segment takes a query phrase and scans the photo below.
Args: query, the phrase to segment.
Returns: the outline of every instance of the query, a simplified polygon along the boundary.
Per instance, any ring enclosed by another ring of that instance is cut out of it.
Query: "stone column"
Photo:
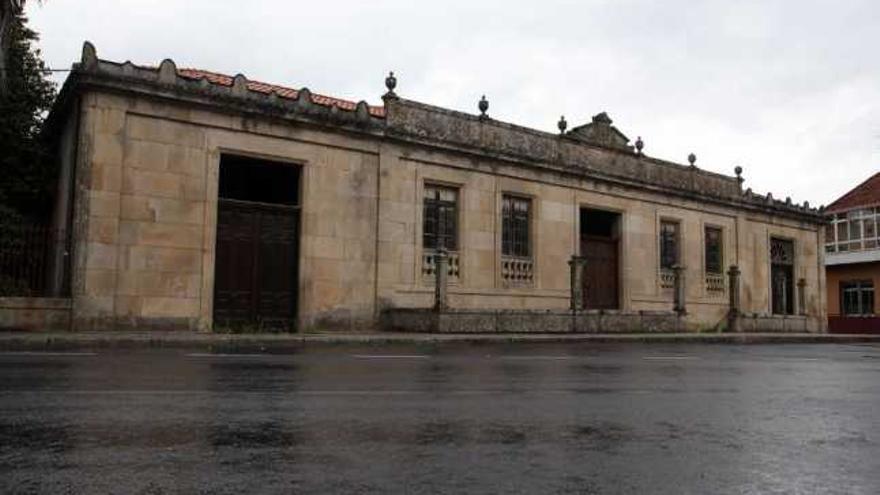
[[[684,266],[676,265],[672,267],[674,278],[674,311],[681,315],[686,314],[685,293]]]
[[[798,315],[806,315],[806,295],[805,290],[806,286],[806,282],[805,278],[800,278],[797,282],[797,293]]]
[[[435,265],[435,298],[434,309],[437,311],[442,311],[448,308],[447,299],[448,260],[447,251],[442,248],[438,249],[434,257]]]
[[[728,331],[733,332],[740,332],[739,321],[739,317],[741,309],[740,294],[740,271],[737,265],[731,265],[728,272],[729,282],[729,300],[728,323]]]
[[[572,256],[568,263],[570,268],[570,310],[575,311],[583,309],[583,277],[584,267],[586,260],[584,257],[576,256]]]

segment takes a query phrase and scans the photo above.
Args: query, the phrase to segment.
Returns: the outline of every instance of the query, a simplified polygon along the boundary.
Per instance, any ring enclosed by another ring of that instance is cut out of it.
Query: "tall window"
[[[679,248],[680,238],[679,231],[680,227],[679,223],[671,221],[661,221],[660,228],[660,267],[664,270],[670,270],[679,263]]]
[[[848,281],[840,284],[841,309],[843,314],[849,316],[874,315],[874,289],[872,281]]]
[[[777,314],[794,314],[794,289],[793,278],[794,256],[794,243],[790,240],[771,238],[770,243],[771,273],[771,293],[772,313]]]
[[[423,248],[427,250],[435,250],[441,248],[453,251],[457,250],[457,203],[458,191],[454,188],[429,184],[425,184],[423,202]]]
[[[705,272],[708,274],[721,274],[723,271],[723,229],[716,227],[707,227],[705,229]]]
[[[526,258],[530,256],[530,221],[531,199],[516,196],[504,195],[502,199],[502,255]]]

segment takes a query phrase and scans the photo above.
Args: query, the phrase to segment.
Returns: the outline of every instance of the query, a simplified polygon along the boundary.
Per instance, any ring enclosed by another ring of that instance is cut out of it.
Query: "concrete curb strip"
[[[168,348],[229,349],[243,348],[276,351],[307,346],[358,344],[363,345],[384,345],[388,344],[431,345],[454,343],[581,343],[744,344],[822,343],[880,343],[880,335],[797,334],[789,333],[711,334],[474,334],[353,333],[279,334],[221,334],[186,332],[123,332],[54,333],[0,332],[0,350],[7,351],[45,349],[102,348],[131,348],[135,349]]]

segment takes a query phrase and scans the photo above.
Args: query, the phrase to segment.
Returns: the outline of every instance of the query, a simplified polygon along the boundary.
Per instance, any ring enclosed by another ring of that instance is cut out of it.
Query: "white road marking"
[[[427,355],[372,355],[356,354],[351,356],[357,359],[427,359],[431,357]]]
[[[646,360],[699,360],[703,358],[695,356],[644,356],[643,359]]]
[[[249,358],[260,358],[272,356],[271,354],[241,354],[219,353],[190,353],[185,355],[188,357],[207,358],[242,358],[240,357]]]
[[[0,352],[0,356],[51,356],[74,357],[79,357],[96,356],[97,354],[93,352],[52,352],[48,351],[44,352],[40,351],[21,351],[19,352]]]
[[[531,356],[499,356],[499,359],[512,360],[570,360],[575,358],[571,356],[564,356],[542,355],[535,355]]]

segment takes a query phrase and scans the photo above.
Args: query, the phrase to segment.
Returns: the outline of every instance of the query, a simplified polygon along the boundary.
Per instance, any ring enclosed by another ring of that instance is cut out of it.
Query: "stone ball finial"
[[[394,90],[397,85],[397,79],[395,76],[393,71],[390,71],[388,75],[385,79],[385,85],[387,89],[387,94],[394,95]]]
[[[696,158],[697,158],[695,154],[694,153],[690,153],[687,158],[690,165],[690,166],[694,167],[695,166]]]
[[[561,134],[565,133],[565,132],[567,128],[567,122],[564,116],[565,115],[561,116],[558,122],[557,126]]]
[[[483,95],[478,103],[478,108],[481,113],[481,117],[487,117],[486,113],[489,107],[489,103],[485,95]]]
[[[638,136],[636,141],[635,143],[635,147],[637,151],[637,154],[641,155],[644,147],[644,143],[641,137],[642,136]]]

